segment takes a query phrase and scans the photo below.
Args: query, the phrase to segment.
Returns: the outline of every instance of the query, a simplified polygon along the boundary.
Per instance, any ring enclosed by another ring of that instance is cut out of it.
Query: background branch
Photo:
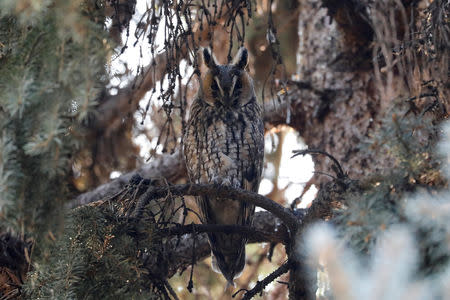
[[[121,191],[133,176],[137,174],[146,179],[157,178],[165,178],[169,182],[176,182],[177,180],[186,176],[186,170],[183,158],[181,156],[179,150],[172,154],[164,154],[158,157],[152,162],[141,167],[131,172],[124,174],[117,178],[105,184],[99,186],[93,190],[79,195],[66,206],[69,208],[73,208],[103,199],[106,197],[113,195]]]
[[[96,121],[93,126],[96,130],[100,129],[104,130],[105,134],[107,135],[116,130],[122,125],[122,118],[135,112],[140,101],[145,95],[149,91],[154,88],[156,83],[162,79],[166,73],[167,69],[167,53],[163,52],[155,56],[151,63],[146,67],[134,78],[130,82],[126,87],[119,89],[116,95],[108,97],[109,98],[103,100],[97,110],[97,116]],[[180,63],[178,61],[170,63]]]

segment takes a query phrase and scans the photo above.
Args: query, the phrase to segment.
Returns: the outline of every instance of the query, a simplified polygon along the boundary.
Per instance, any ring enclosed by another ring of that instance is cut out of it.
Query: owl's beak
[[[223,105],[227,107],[231,105],[232,101],[231,102],[231,97],[227,94],[223,94],[225,95],[220,95],[220,101]]]
[[[226,106],[230,106],[231,105],[233,101],[232,100],[232,96],[231,98],[232,93],[227,90],[225,90],[223,95],[221,95],[221,100],[222,104]]]
[[[223,96],[223,103],[228,106],[230,106],[231,105],[233,101],[233,97],[232,97],[236,83],[237,79],[237,77],[234,77],[232,81],[232,83],[230,87],[223,92],[225,92]]]
[[[236,83],[237,79],[237,77],[234,77],[232,81],[232,83],[230,87],[222,87],[222,86],[217,76],[215,76],[214,79],[218,87],[219,92],[220,96],[220,99],[223,105],[227,106],[231,105],[232,101],[232,97]]]
[[[230,97],[227,95],[223,97],[222,100],[223,104],[226,106],[230,106],[232,101],[231,102],[231,97]]]
[[[234,289],[235,285],[234,280],[227,279],[227,284],[225,289],[227,290],[229,287],[233,287]]]

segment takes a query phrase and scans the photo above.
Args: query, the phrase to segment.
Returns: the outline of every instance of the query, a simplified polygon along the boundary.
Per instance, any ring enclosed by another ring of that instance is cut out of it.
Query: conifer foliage
[[[66,1],[1,1],[0,6],[0,188],[1,221],[0,226],[2,232],[10,232],[34,246],[27,248],[27,261],[41,262],[50,255],[48,247],[59,233],[64,216],[62,207],[65,201],[70,198],[70,175],[76,151],[81,144],[82,124],[87,122],[105,77],[105,65],[110,49],[103,30],[103,19],[94,2]]]
[[[80,133],[80,123],[88,121],[88,116],[98,94],[100,84],[104,79],[106,60],[109,48],[102,33],[102,25],[94,22],[94,16],[89,16],[89,3],[82,7],[78,1],[71,2],[61,1],[50,4],[45,1],[35,7],[26,5],[26,1],[8,1],[0,7],[1,16],[0,31],[1,38],[0,53],[1,64],[0,73],[1,82],[0,115],[1,138],[0,155],[0,191],[4,221],[13,220],[16,224],[11,224],[17,233],[34,235],[52,229],[49,225],[60,213],[57,208],[64,202],[68,195],[67,175],[71,170],[71,161],[75,152],[81,141],[77,137]]]

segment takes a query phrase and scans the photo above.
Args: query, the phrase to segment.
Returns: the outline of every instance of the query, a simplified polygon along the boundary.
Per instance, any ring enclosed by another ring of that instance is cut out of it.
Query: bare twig
[[[330,158],[334,163],[337,168],[336,172],[339,179],[347,178],[346,177],[346,175],[343,170],[338,160],[335,158],[330,154],[325,151],[317,149],[306,149],[302,150],[295,150],[293,151],[294,155],[291,158],[295,157],[299,155],[314,154],[321,154],[326,156]]]
[[[283,274],[289,271],[291,267],[291,265],[290,261],[288,261],[285,263],[273,272],[266,277],[261,281],[258,281],[254,288],[250,290],[246,291],[242,300],[245,300],[250,299],[259,293],[262,293],[265,287],[272,282],[277,278]],[[234,293],[232,297],[234,298],[238,293],[242,291],[243,290],[240,290],[235,293]]]
[[[433,93],[423,93],[418,96],[414,96],[407,99],[404,101],[408,102],[415,101],[413,100],[429,97],[437,97],[437,95],[434,91]]]
[[[179,299],[172,287],[167,280],[168,279],[163,279],[163,282],[166,289],[175,300],[179,300]]]
[[[187,288],[190,293],[192,293],[193,285],[193,275],[194,267],[196,260],[195,261],[196,256],[195,249],[197,237],[197,232],[195,229],[195,227],[193,227],[193,245],[192,252],[193,250],[191,269],[190,276]]]

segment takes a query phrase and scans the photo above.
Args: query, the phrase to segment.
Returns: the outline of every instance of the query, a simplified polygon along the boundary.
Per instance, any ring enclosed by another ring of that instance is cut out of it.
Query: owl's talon
[[[230,179],[221,177],[219,176],[215,176],[217,177],[213,177],[211,181],[214,185],[225,186],[230,186],[232,185]]]
[[[234,177],[232,184],[230,184],[231,186],[235,188],[239,188],[241,187],[241,183],[235,178]]]

